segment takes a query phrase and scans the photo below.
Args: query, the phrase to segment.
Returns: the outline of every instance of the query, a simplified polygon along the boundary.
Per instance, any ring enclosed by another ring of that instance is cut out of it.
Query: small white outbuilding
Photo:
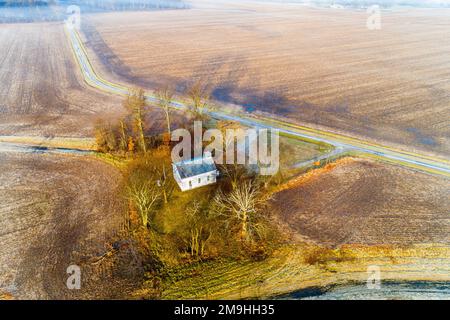
[[[203,186],[215,183],[219,174],[219,173],[216,167],[211,153],[205,153],[203,157],[194,159],[177,162],[172,164],[174,177],[179,186],[182,191],[186,191]]]

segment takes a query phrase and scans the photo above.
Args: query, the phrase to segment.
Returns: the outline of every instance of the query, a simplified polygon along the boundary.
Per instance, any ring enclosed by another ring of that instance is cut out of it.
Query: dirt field
[[[50,136],[54,135],[65,136],[90,136],[92,125],[97,116],[107,113],[114,113],[121,110],[121,100],[116,97],[106,95],[85,87],[74,60],[61,23],[32,23],[30,24],[0,24],[0,135],[33,135]]]
[[[0,294],[9,294],[18,299],[109,298],[119,297],[126,294],[132,278],[136,276],[132,267],[133,259],[128,257],[126,272],[121,272],[120,268],[113,268],[111,259],[101,260],[100,257],[110,249],[107,245],[121,228],[124,215],[122,206],[116,193],[120,174],[109,166],[98,161],[87,158],[65,156],[0,153],[0,218],[2,225],[0,236]],[[66,268],[73,264],[81,266],[82,284],[81,290],[67,290],[66,285]]]
[[[265,3],[260,2],[243,4],[231,1],[208,6],[200,4],[189,10],[152,12],[112,13],[86,16],[83,24],[87,45],[98,54],[95,64],[112,78],[151,87],[166,83],[176,83],[181,90],[192,79],[202,79],[211,83],[213,95],[216,99],[245,105],[249,108],[273,113],[313,125],[364,137],[423,152],[436,153],[446,156],[450,154],[448,111],[450,103],[449,59],[450,45],[450,12],[445,10],[403,10],[382,12],[382,30],[367,30],[366,21],[368,16],[365,11],[310,8],[296,5]]]
[[[364,11],[316,9],[287,4],[216,2],[208,6],[195,0],[193,10],[95,14],[82,16],[83,35],[95,65],[106,78],[151,88],[167,83],[176,84],[181,91],[190,81],[201,79],[210,82],[214,99],[243,105],[250,112],[267,112],[296,121],[440,155],[450,156],[450,127],[448,117],[450,105],[450,12],[433,10],[384,12],[382,31],[368,31],[365,26],[367,16]],[[347,243],[355,252],[361,246],[376,252],[360,265],[348,260],[327,275],[326,284],[342,277],[352,280],[354,268],[362,278],[366,276],[366,262],[376,265],[396,260],[377,246],[389,245],[392,251],[401,251],[400,266],[393,266],[394,278],[429,279],[448,278],[450,231],[450,189],[448,180],[368,160],[346,159],[329,168],[316,170],[275,195],[269,209],[286,234],[294,236],[288,246],[300,244],[296,250],[284,249],[265,263],[240,264],[235,261],[223,283],[217,280],[221,270],[214,262],[208,277],[219,285],[226,284],[225,291],[212,297],[241,298],[259,296],[260,285],[270,294],[296,288],[290,286],[307,278],[313,286],[322,275],[321,267],[305,265],[299,253],[312,243],[336,247]],[[9,151],[0,154],[0,295],[19,299],[114,298],[129,297],[142,282],[143,264],[129,240],[117,236],[124,223],[124,210],[119,191],[120,173],[110,166],[90,157],[49,154],[17,154]],[[98,92],[84,84],[60,22],[0,25],[0,139],[32,141],[31,136],[63,136],[72,144],[92,136],[92,127],[97,118],[115,117],[122,112],[122,98]],[[299,161],[320,155],[324,151],[308,143],[283,139],[281,166],[288,169]],[[174,298],[189,290],[185,297],[210,297],[199,288],[208,283],[191,276],[194,272],[187,275],[188,282],[171,284],[164,296]],[[77,264],[82,271],[82,290],[66,290],[67,266]],[[148,115],[149,131],[160,132],[166,128],[162,111],[154,110]],[[173,129],[186,123],[184,116],[173,113]],[[282,287],[279,281],[263,283],[272,272],[271,279],[288,274]],[[252,292],[241,295],[239,286],[248,288]]]
[[[314,174],[300,180],[291,187],[276,194],[270,209],[280,223],[289,227],[295,235],[299,235],[307,240],[330,246],[336,246],[344,244],[365,244],[369,245],[384,244],[394,245],[427,244],[436,243],[450,245],[450,221],[449,217],[450,197],[450,187],[447,179],[430,176],[396,167],[365,160],[347,159],[338,160],[336,167],[318,171]]]

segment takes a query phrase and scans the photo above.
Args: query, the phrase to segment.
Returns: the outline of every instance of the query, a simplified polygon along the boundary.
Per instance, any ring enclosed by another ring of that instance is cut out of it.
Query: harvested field
[[[181,91],[191,80],[202,79],[211,84],[213,97],[218,100],[241,104],[250,108],[286,117],[296,121],[419,151],[449,156],[450,152],[450,127],[448,117],[450,102],[450,61],[448,57],[450,50],[450,10],[392,10],[382,12],[382,29],[375,31],[366,29],[366,11],[310,8],[296,5],[265,3],[242,3],[232,1],[208,6],[199,5],[190,10],[151,12],[111,13],[90,16],[83,26],[87,45],[97,56],[94,63],[111,78],[150,87],[174,82]]]
[[[271,207],[272,213],[280,223],[308,241],[330,246],[338,246],[343,244],[392,245],[431,244],[450,244],[450,220],[449,216],[450,198],[450,187],[448,179],[430,176],[393,166],[382,164],[367,160],[345,158],[330,166],[307,175],[275,195]]]
[[[139,275],[132,265],[133,261],[132,257],[127,257],[125,272],[113,263],[115,258],[99,259],[110,249],[108,245],[124,224],[124,210],[117,194],[120,173],[111,167],[99,161],[87,158],[65,156],[0,153],[0,218],[2,225],[0,236],[0,294],[6,294],[19,299],[109,298],[119,297],[126,294],[131,286],[131,279]],[[81,290],[68,290],[66,286],[66,268],[73,264],[80,266],[82,275]],[[140,282],[134,278],[135,283]]]
[[[90,136],[93,124],[97,116],[114,113],[121,111],[121,102],[120,98],[107,95],[86,87],[82,79],[65,35],[62,23],[33,23],[31,24],[0,24],[0,135],[33,135],[50,136],[54,135],[65,136]]]

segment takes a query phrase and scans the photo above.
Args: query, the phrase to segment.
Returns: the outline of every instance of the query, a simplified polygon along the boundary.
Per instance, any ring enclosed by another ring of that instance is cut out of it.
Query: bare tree
[[[161,192],[163,197],[164,203],[167,204],[170,197],[174,189],[174,180],[169,176],[168,176],[165,164],[164,163],[160,172],[158,172],[159,177],[157,181],[157,185],[161,188]]]
[[[125,152],[128,150],[128,141],[127,128],[124,120],[120,120],[119,123],[120,133],[119,142],[119,146],[122,151]]]
[[[204,253],[207,241],[211,238],[212,233],[210,228],[208,228],[205,222],[206,217],[204,208],[202,208],[202,204],[198,201],[194,201],[190,207],[186,210],[186,214],[188,218],[189,228],[189,245],[191,256],[196,257],[200,257],[204,255]]]
[[[155,181],[146,181],[144,182],[140,182],[132,183],[128,188],[128,196],[130,200],[132,200],[138,211],[140,215],[143,226],[147,226],[150,216],[161,197],[161,189]]]
[[[231,185],[232,189],[236,189],[241,181],[249,177],[249,173],[245,165],[237,164],[236,162],[233,164],[227,164],[219,165],[219,169],[222,175],[228,178]]]
[[[142,151],[145,153],[147,149],[145,138],[144,122],[146,111],[145,107],[146,105],[146,100],[144,92],[142,89],[136,89],[131,91],[124,102],[124,106],[131,114],[133,118],[134,130],[136,135],[136,139]]]
[[[95,125],[94,132],[97,149],[100,152],[106,152],[108,151],[107,142],[107,130],[105,125],[102,121],[98,121]]]
[[[95,126],[95,138],[97,146],[98,151],[103,152],[114,152],[117,148],[117,144],[116,129],[110,122],[106,123],[102,121],[98,121]]]
[[[237,153],[234,147],[232,149],[236,153],[233,155],[234,161],[233,163],[227,163],[219,166],[219,169],[223,175],[228,178],[232,188],[235,189],[242,180],[250,177],[251,173],[245,165],[239,164],[237,162]],[[222,120],[217,122],[217,128],[221,131],[223,139],[224,147],[224,156],[227,157],[228,147],[236,142],[233,136],[232,140],[227,135],[227,129],[235,130],[242,129],[242,126],[238,122],[232,121]]]
[[[209,91],[206,85],[202,84],[202,82],[198,81],[188,88],[187,93],[190,98],[192,102],[192,110],[191,110],[196,118],[202,118],[206,115],[203,113],[207,110],[209,101]]]
[[[162,108],[165,113],[168,132],[169,138],[171,134],[170,117],[170,107],[173,100],[174,92],[170,87],[167,86],[163,88],[156,91],[156,96],[158,100],[158,105]]]
[[[259,224],[260,212],[261,206],[268,200],[268,196],[261,193],[258,186],[253,180],[248,180],[240,184],[230,192],[226,194],[221,191],[217,193],[213,200],[214,206],[214,210],[220,215],[224,215],[229,219],[237,221],[239,225],[240,239],[247,241],[252,239],[254,235],[259,233],[261,225]]]

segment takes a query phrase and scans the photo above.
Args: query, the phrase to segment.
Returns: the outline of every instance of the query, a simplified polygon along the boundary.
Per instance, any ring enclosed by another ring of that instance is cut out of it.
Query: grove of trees
[[[171,145],[166,143],[162,136],[171,134],[172,103],[174,99],[174,91],[166,87],[155,92],[157,100],[153,105],[148,103],[143,90],[135,89],[123,100],[124,115],[116,121],[99,121],[95,128],[95,135],[98,151],[126,161],[123,169],[123,199],[127,203],[129,222],[129,230],[140,247],[145,248],[152,264],[147,267],[157,274],[183,264],[212,259],[233,258],[264,258],[275,246],[277,235],[273,229],[268,227],[267,202],[270,198],[270,191],[275,179],[263,179],[244,165],[232,164],[218,166],[221,172],[218,183],[183,193],[178,188],[172,174]],[[208,108],[208,92],[197,84],[188,90],[192,108],[187,113],[186,121],[192,123],[200,118],[209,120],[205,112]],[[163,134],[155,135],[149,134],[152,118],[151,113],[158,106],[164,113],[166,128]],[[227,121],[215,121],[214,126],[222,130],[240,125]]]

